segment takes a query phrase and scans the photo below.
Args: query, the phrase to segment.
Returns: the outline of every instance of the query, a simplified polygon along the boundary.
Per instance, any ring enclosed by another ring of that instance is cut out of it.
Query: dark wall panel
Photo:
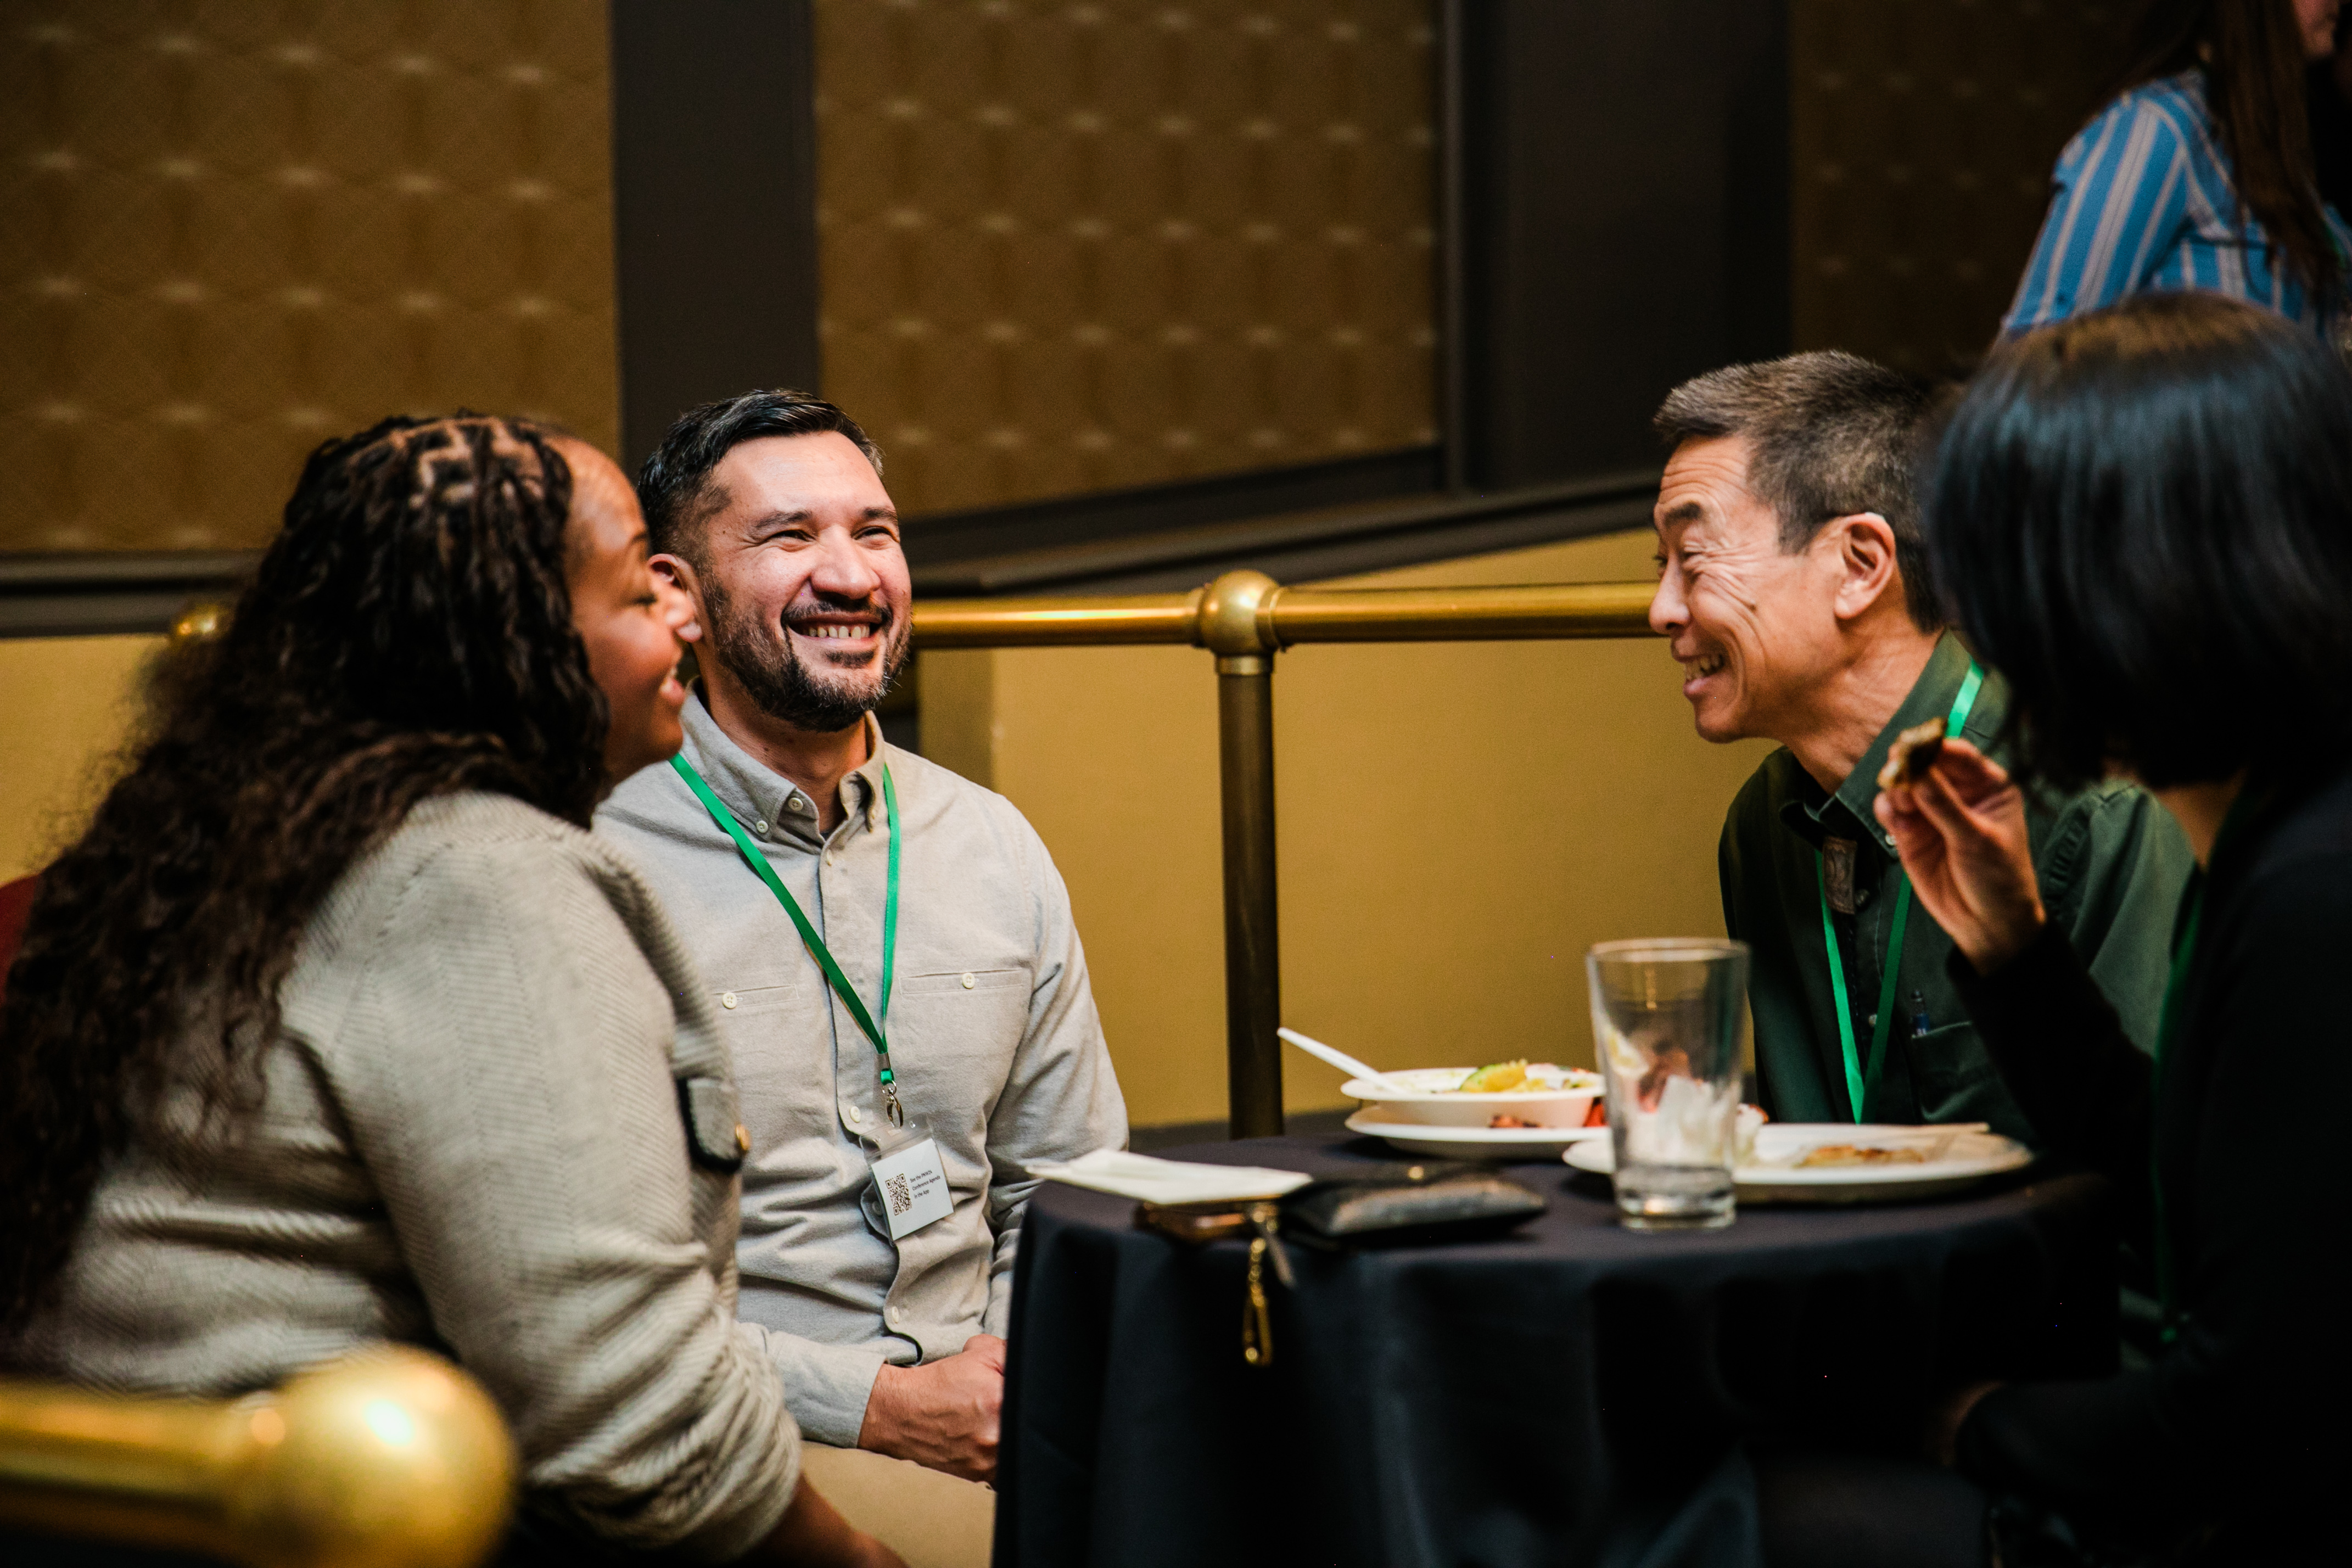
[[[624,454],[632,468],[648,453],[677,414],[693,404],[757,386],[814,387],[818,382],[814,136],[811,105],[812,34],[808,0],[612,0],[614,163]]]
[[[1664,394],[1679,379],[1725,363],[1785,352],[1788,341],[1786,7],[1773,0],[1454,0],[1458,43],[1461,368],[1457,404],[1464,480],[1482,489],[1566,479],[1656,460],[1646,420]]]

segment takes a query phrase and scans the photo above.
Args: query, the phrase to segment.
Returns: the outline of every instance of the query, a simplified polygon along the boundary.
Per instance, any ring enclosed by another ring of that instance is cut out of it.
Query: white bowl
[[[1414,1092],[1392,1093],[1366,1079],[1349,1079],[1341,1090],[1376,1111],[1374,1119],[1382,1122],[1486,1128],[1496,1115],[1507,1114],[1535,1127],[1580,1128],[1602,1090],[1599,1075],[1573,1068],[1562,1088],[1464,1093],[1454,1089],[1475,1068],[1407,1069],[1385,1074],[1385,1078]]]

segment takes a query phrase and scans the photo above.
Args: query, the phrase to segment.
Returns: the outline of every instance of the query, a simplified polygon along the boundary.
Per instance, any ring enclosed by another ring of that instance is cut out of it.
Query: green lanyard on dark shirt
[[[894,1126],[904,1126],[904,1113],[896,1092],[885,1031],[893,985],[900,879],[901,820],[894,784],[887,763],[882,772],[889,839],[882,944],[882,962],[877,1018],[870,1014],[825,944],[761,851],[681,753],[671,758],[671,764],[720,828],[731,838],[746,864],[767,886],[783,908],[829,984],[875,1047],[878,1063],[878,1078],[888,1119]]]
[[[2255,792],[2242,788],[2223,819],[2205,867],[2193,877],[2184,895],[2186,905],[2174,946],[2160,1012],[2152,1073],[2150,1116],[2149,1172],[2152,1210],[2154,1265],[2161,1307],[2161,1340],[2169,1344],[2178,1333],[2175,1271],[2155,1131],[2154,1120],[2179,1021],[2181,998],[2198,948],[2210,872],[2224,848],[2261,810]]]
[[[1854,1122],[1864,1121],[1868,1088],[1878,1081],[1897,1003],[1900,963],[1913,893],[1906,874],[1898,871],[1898,887],[1866,1070],[1859,1056],[1840,946],[1832,918],[1823,856],[1818,850],[1816,858],[1822,919],[1850,1103]],[[1972,661],[1947,718],[1946,734],[1958,738],[1983,681],[1981,668]]]

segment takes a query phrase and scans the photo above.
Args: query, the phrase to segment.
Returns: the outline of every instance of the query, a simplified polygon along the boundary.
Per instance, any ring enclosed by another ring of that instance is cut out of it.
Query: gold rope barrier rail
[[[271,1393],[213,1402],[100,1394],[79,1388],[0,1381],[0,1558],[9,1529],[205,1553],[249,1568],[477,1568],[499,1543],[514,1490],[515,1456],[499,1412],[474,1381],[437,1356],[387,1344],[304,1372]]]
[[[1275,1135],[1282,1131],[1280,1001],[1273,778],[1272,680],[1274,656],[1285,647],[1311,643],[1609,638],[1649,636],[1648,609],[1655,586],[1648,582],[1402,589],[1312,589],[1286,587],[1260,572],[1230,572],[1192,593],[1158,595],[956,600],[917,603],[911,615],[914,643],[922,649],[1165,645],[1202,647],[1214,655],[1219,688],[1230,1121],[1234,1137]]]
[[[912,615],[915,638],[925,648],[1106,646],[1164,644],[1225,649],[1219,643],[1249,645],[1233,651],[1265,653],[1305,643],[1589,638],[1646,636],[1652,583],[1630,583],[1388,589],[1307,589],[1285,587],[1256,573],[1233,573],[1191,593],[1132,596],[974,599],[918,603]]]

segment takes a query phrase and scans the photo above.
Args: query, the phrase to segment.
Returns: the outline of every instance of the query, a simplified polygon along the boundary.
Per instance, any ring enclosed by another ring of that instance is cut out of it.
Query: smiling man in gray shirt
[[[1013,1250],[1034,1163],[1125,1143],[1126,1120],[1063,883],[1037,834],[1007,800],[883,741],[871,710],[907,657],[911,589],[897,520],[871,443],[839,409],[802,394],[759,392],[698,408],[680,418],[638,478],[656,563],[696,604],[701,678],[685,712],[684,767],[647,768],[614,792],[595,825],[642,865],[700,971],[734,1058],[750,1148],[742,1174],[740,1315],[781,1370],[786,1404],[815,1442],[877,1451],[978,1482],[992,1477]],[[906,1187],[877,1183],[872,1163],[899,1155],[892,1100],[914,1133],[934,1139],[947,1215],[909,1230]]]

